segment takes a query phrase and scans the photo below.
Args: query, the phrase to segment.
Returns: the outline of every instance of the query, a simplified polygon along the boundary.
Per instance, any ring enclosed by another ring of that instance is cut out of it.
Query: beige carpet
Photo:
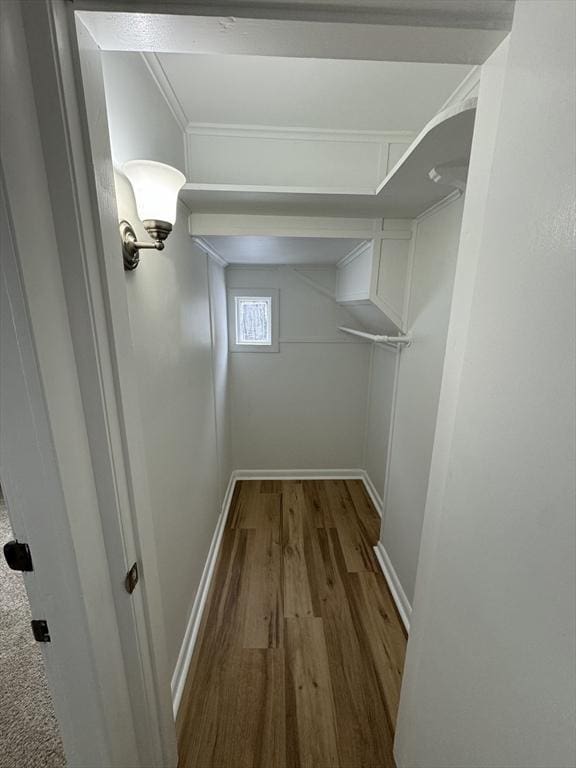
[[[13,538],[6,508],[0,494],[0,768],[60,768],[66,765],[58,725],[46,679],[42,655],[38,646],[32,635],[30,626],[31,616],[22,575],[9,569],[5,562],[2,550],[4,543]]]

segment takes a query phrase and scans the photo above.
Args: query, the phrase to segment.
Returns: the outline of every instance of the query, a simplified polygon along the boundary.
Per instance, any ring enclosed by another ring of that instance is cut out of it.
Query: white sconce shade
[[[176,219],[178,193],[186,181],[185,176],[178,170],[168,165],[159,162],[147,160],[134,160],[126,162],[123,166],[122,170],[131,183],[134,193],[138,216],[143,222],[152,220],[166,222],[173,225]]]

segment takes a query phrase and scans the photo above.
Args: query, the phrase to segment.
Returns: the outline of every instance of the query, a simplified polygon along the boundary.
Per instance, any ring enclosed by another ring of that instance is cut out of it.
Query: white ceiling
[[[162,53],[156,55],[189,122],[355,130],[397,130],[418,131],[436,112],[472,68],[464,65],[293,58]]]
[[[212,236],[203,238],[221,257],[231,264],[306,264],[333,265],[360,244],[362,240],[323,238],[305,238],[242,236]]]

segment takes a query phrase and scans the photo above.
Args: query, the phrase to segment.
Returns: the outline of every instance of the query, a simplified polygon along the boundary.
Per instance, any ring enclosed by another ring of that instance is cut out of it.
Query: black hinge
[[[33,634],[36,641],[41,642],[51,642],[48,625],[46,620],[32,620],[31,623]]]
[[[33,566],[31,554],[28,544],[16,541],[9,541],[3,546],[4,556],[8,565],[12,570],[28,572],[33,571]]]

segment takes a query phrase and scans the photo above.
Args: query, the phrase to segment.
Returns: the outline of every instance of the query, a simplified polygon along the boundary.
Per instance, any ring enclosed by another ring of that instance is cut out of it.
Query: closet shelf
[[[411,344],[412,340],[410,335],[396,335],[392,336],[388,335],[374,334],[345,327],[339,327],[338,330],[350,334],[369,340],[375,343],[380,343],[395,346],[408,346]]]
[[[476,108],[476,98],[469,98],[438,113],[424,128],[375,191],[360,191],[320,188],[303,188],[249,185],[197,184],[185,184],[180,194],[182,200],[194,212],[315,216],[333,216],[379,218],[415,218],[450,194],[454,186],[451,174],[442,174],[438,170],[453,167],[466,168],[470,154]],[[429,174],[435,168],[432,179]]]

